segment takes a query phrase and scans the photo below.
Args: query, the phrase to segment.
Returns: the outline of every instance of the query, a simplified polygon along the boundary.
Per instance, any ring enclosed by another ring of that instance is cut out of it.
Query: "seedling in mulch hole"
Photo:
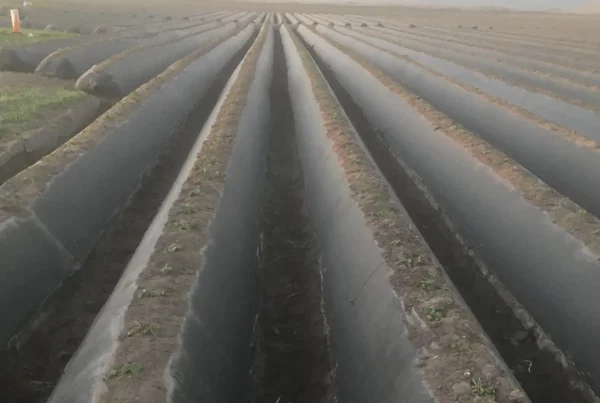
[[[491,396],[495,394],[495,390],[484,385],[481,379],[482,378],[479,378],[471,380],[471,389],[473,394],[477,396],[483,397],[484,396]]]
[[[167,247],[167,251],[170,253],[172,253],[177,252],[182,250],[183,248],[180,244],[176,243],[173,243]]]
[[[594,229],[594,234],[598,236],[600,236],[600,228],[595,230]]]
[[[138,363],[126,363],[122,367],[118,369],[114,369],[109,372],[109,377],[113,378],[119,376],[138,376],[141,372],[143,368],[142,364]]]
[[[172,272],[172,266],[168,265],[170,264],[165,264],[165,266],[161,269],[160,270],[160,274],[162,275],[166,275]]]
[[[160,297],[165,296],[165,292],[162,290],[155,290],[141,289],[138,293],[138,297],[141,298],[149,298]]]
[[[435,280],[431,279],[429,279],[423,278],[420,283],[420,287],[423,291],[430,292],[435,290],[439,287],[435,284]]]
[[[436,308],[426,308],[425,310],[425,314],[429,321],[433,321],[432,322],[441,320],[444,316],[444,313],[442,309]]]

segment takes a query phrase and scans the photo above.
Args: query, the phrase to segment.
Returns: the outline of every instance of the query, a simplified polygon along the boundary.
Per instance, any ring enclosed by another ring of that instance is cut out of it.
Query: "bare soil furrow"
[[[322,302],[320,269],[314,234],[307,211],[303,174],[297,150],[294,117],[288,91],[287,66],[280,35],[276,34],[274,60],[275,67],[270,96],[272,115],[270,149],[267,167],[264,241],[265,247],[263,308],[259,320],[262,336],[258,343],[260,364],[263,368],[261,392],[256,398],[257,403],[283,402],[314,403],[334,403],[326,398],[330,392],[329,377],[330,370],[328,341],[321,309]]]

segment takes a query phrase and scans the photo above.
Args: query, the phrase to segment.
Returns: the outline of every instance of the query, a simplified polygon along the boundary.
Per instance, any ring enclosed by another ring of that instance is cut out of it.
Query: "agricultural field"
[[[7,4],[0,8],[0,402],[12,403],[153,402],[376,403],[591,403],[600,401],[600,308],[597,291],[600,275],[600,16],[290,3],[211,3],[145,7],[109,1],[105,6],[37,3],[22,9],[23,33],[10,33]]]

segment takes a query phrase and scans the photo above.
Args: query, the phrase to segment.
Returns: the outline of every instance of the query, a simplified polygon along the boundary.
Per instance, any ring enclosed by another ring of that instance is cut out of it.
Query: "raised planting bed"
[[[478,402],[484,399],[500,402],[525,402],[529,401],[447,276],[436,258],[362,144],[357,134],[308,53],[299,42],[288,39],[287,48],[291,59],[290,82],[299,146],[318,244],[322,248],[323,284],[326,320],[329,328],[339,402],[393,402],[405,399],[412,402]],[[300,50],[301,57],[294,56],[295,48]]]
[[[266,26],[231,79],[220,100],[200,135],[170,192],[115,289],[48,402],[72,403],[93,400],[118,403],[139,399],[143,401],[244,401],[248,393],[248,375],[252,364],[250,347],[254,336],[254,323],[260,300],[260,263],[256,251],[261,247],[263,187],[269,129],[268,88],[272,63],[272,31]]]
[[[66,79],[76,79],[94,65],[121,53],[130,50],[143,46],[147,47],[176,41],[203,32],[220,25],[222,23],[197,21],[166,28],[155,35],[149,36],[129,37],[100,40],[92,43],[64,48],[55,51],[42,60],[34,71],[39,74]],[[165,67],[174,62],[172,59]]]
[[[382,143],[377,161],[400,166],[404,179],[397,193],[412,206],[411,211],[439,255],[448,260],[447,270],[490,334],[533,399],[546,402],[595,402],[596,398],[587,384],[597,388],[598,355],[593,342],[598,331],[595,319],[595,282],[592,278],[599,272],[597,253],[599,243],[593,240],[594,226],[581,225],[589,220],[599,221],[563,196],[555,192],[509,158],[496,155],[493,148],[469,140],[470,134],[460,129],[437,111],[428,111],[417,96],[393,84],[394,82],[353,54],[349,55],[307,29],[300,28],[301,35],[312,47],[322,66],[326,63],[330,82],[336,81],[336,92],[360,119],[365,142],[372,144]],[[453,242],[454,237],[468,253],[464,259],[456,261],[442,245]],[[439,215],[438,224],[426,218],[426,211]],[[520,368],[523,359],[531,361],[533,366]],[[448,239],[439,239],[440,232],[448,232]],[[474,264],[467,264],[469,256],[474,257]],[[516,339],[506,333],[521,334]]]
[[[76,87],[91,94],[113,97],[118,97],[126,95],[162,71],[171,63],[197,49],[205,47],[210,48],[223,41],[233,33],[242,30],[244,25],[214,23],[208,24],[206,30],[183,38],[156,45],[142,46],[120,53],[94,66],[86,72],[77,80]],[[242,21],[247,22],[244,18]]]
[[[130,27],[111,33],[103,35],[85,35],[69,34],[69,36],[56,39],[52,39],[34,43],[23,43],[0,47],[0,71],[33,72],[43,59],[59,49],[77,47],[119,38],[123,39],[149,36],[150,37],[170,28],[190,25],[190,21],[165,22],[154,23]]]
[[[67,143],[37,163],[6,182],[0,189],[0,253],[6,263],[0,273],[0,297],[4,306],[11,309],[1,311],[0,345],[6,345],[35,312],[39,306],[86,258],[100,237],[125,206],[137,189],[146,172],[151,168],[177,128],[201,99],[205,92],[227,64],[249,46],[256,34],[256,27],[251,26],[210,50],[201,50],[177,62],[159,76],[128,96]]]
[[[554,83],[546,78],[534,74],[526,75],[520,75],[517,86],[502,80],[507,78],[496,69],[502,69],[502,65],[492,61],[488,63],[502,79],[487,76],[449,60],[420,51],[397,45],[390,41],[341,28],[337,30],[352,38],[404,60],[414,62],[416,68],[423,68],[443,79],[447,79],[457,85],[503,101],[510,105],[514,105],[546,121],[562,126],[568,130],[573,130],[583,136],[596,141],[600,140],[600,119],[593,110],[587,109],[556,98],[562,95],[567,101],[572,98],[584,101],[583,104],[592,108],[600,105],[600,95],[593,91],[587,91],[581,87],[579,92],[577,87],[567,84]],[[554,91],[547,94],[541,93],[544,89]],[[525,85],[522,89],[518,84]]]
[[[354,53],[427,101],[440,111],[506,154],[530,171],[546,183],[596,216],[600,216],[600,189],[596,184],[596,172],[600,173],[600,160],[598,156],[597,145],[592,141],[589,147],[576,136],[564,136],[544,127],[535,121],[515,113],[473,92],[468,91],[418,66],[403,60],[377,48],[322,27],[316,29],[349,52]]]

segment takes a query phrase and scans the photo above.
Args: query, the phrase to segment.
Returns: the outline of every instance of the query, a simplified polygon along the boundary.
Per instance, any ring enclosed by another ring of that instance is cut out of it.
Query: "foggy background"
[[[581,12],[596,12],[600,11],[600,0],[262,0],[264,1],[287,2],[285,1],[301,3],[307,2],[312,3],[355,4],[362,4],[366,5],[371,4],[399,5],[441,7],[474,7],[504,9],[531,10],[558,10],[570,12],[574,11]]]
[[[497,7],[525,9],[550,9],[554,8],[569,9],[585,6],[591,3],[591,0],[419,0],[396,0],[395,2],[416,5],[439,6],[464,6]],[[393,0],[377,0],[382,2],[384,1],[390,3],[394,2]]]

